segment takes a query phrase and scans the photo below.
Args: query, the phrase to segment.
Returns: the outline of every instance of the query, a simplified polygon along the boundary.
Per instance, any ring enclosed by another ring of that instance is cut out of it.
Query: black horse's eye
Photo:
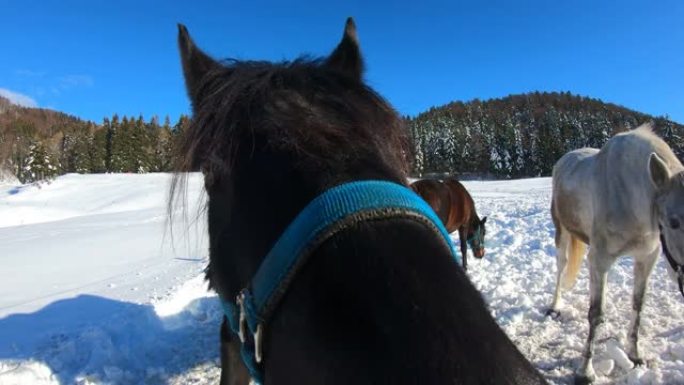
[[[669,226],[673,229],[677,229],[680,227],[680,223],[678,219],[674,218],[670,218],[669,221]]]

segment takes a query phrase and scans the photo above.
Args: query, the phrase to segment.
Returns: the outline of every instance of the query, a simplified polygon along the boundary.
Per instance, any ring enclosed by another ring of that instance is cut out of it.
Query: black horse
[[[181,137],[179,171],[203,171],[208,199],[210,258],[206,279],[222,298],[232,299],[248,284],[268,250],[301,209],[322,192],[344,182],[373,179],[406,185],[408,148],[403,123],[386,101],[362,82],[363,65],[354,24],[349,18],[341,41],[329,57],[322,59],[300,59],[290,62],[235,61],[217,62],[196,47],[183,26],[179,26],[179,43],[187,90],[192,103],[193,119]],[[266,384],[541,384],[546,382],[495,323],[480,295],[439,238],[426,226],[406,218],[360,222],[336,234],[316,248],[298,273],[268,323],[263,340],[263,359],[260,364]],[[221,336],[222,384],[247,384],[248,375],[238,356],[239,340],[230,333],[224,320]],[[171,194],[184,188],[183,174],[176,174]]]

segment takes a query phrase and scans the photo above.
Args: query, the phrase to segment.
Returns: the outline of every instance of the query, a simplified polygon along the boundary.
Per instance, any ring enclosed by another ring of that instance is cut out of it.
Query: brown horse
[[[449,233],[458,230],[459,234],[461,252],[463,260],[463,267],[467,269],[467,243],[471,248],[474,256],[478,259],[484,257],[484,242],[486,217],[480,219],[477,214],[472,197],[461,183],[456,178],[449,178],[445,180],[429,179],[419,180],[411,184],[411,188],[428,202],[443,222]]]

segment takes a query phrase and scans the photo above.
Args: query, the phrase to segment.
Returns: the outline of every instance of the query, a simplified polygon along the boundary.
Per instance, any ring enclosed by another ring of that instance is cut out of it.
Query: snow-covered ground
[[[214,384],[218,382],[218,326],[222,315],[214,294],[207,292],[202,273],[207,257],[203,218],[193,219],[201,200],[201,176],[191,176],[187,213],[175,222],[170,234],[165,211],[169,176],[164,174],[139,175],[66,175],[47,185],[0,185],[0,384]],[[587,330],[588,287],[586,269],[582,270],[576,287],[566,295],[561,318],[554,320],[543,315],[554,288],[555,263],[554,232],[548,211],[550,200],[550,179],[540,178],[527,180],[465,183],[473,195],[480,215],[487,215],[487,254],[483,260],[469,258],[470,276],[490,304],[493,315],[519,348],[555,385],[571,383],[573,370],[578,366]],[[659,261],[652,278],[643,316],[641,346],[647,365],[642,368],[630,368],[624,359],[632,283],[632,261],[625,257],[610,271],[606,304],[606,327],[599,337],[595,365],[600,374],[598,384],[684,384],[684,301],[666,274],[664,260]]]

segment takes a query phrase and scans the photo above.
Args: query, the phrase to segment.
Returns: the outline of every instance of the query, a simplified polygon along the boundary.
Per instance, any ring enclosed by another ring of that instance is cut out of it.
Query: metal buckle
[[[257,363],[261,363],[263,355],[262,347],[263,333],[263,328],[261,323],[257,325],[257,327],[256,331],[254,335],[255,355],[255,359]]]
[[[245,308],[245,303],[246,297],[244,292],[242,292],[236,297],[236,302],[239,307],[239,326],[238,335],[242,344],[246,343],[247,330],[248,332],[247,318]],[[254,342],[254,348],[255,360],[257,363],[261,363],[263,356],[262,342],[263,340],[263,327],[261,323],[259,323],[254,334],[252,335]]]
[[[238,304],[239,308],[238,334],[240,341],[244,344],[246,340],[246,332],[247,326],[246,315],[244,306],[244,302],[245,296],[243,292],[240,292],[236,298],[236,303]]]

